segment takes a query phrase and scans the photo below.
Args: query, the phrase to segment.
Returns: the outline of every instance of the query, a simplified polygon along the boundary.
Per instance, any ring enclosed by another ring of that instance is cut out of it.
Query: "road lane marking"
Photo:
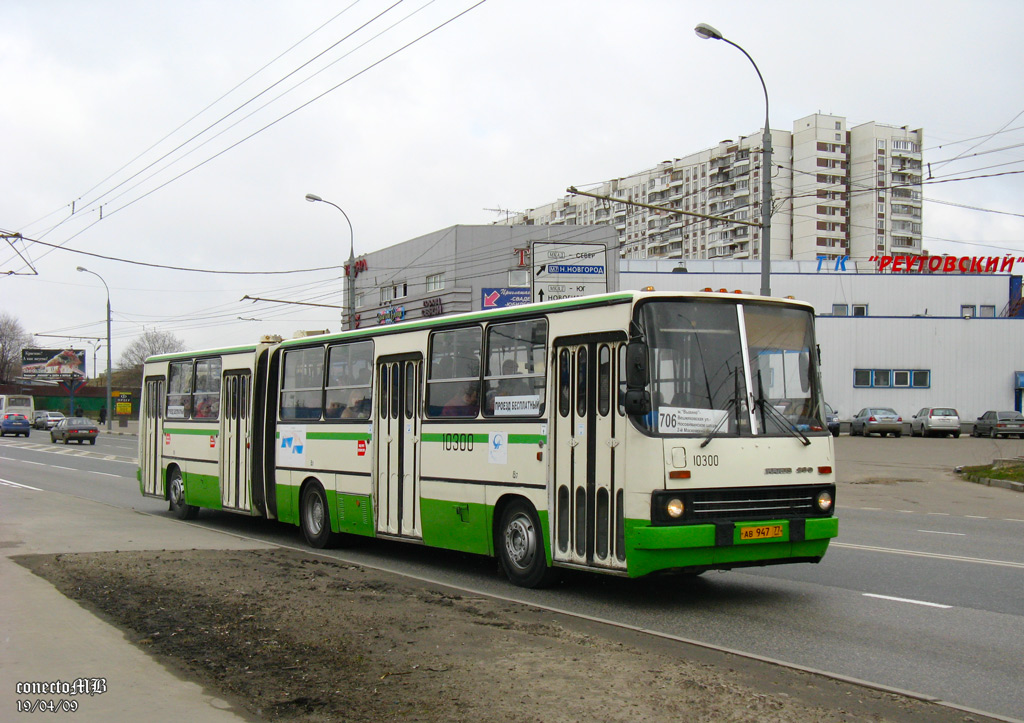
[[[41,489],[3,479],[0,479],[0,484],[11,487],[35,491],[42,491]]]
[[[958,536],[966,536],[966,533],[959,533],[942,531],[930,530],[916,530],[921,533],[938,534]]]
[[[901,602],[937,608],[944,609],[951,609],[953,606],[930,602],[911,599],[868,593],[862,593],[863,596],[892,601]]]
[[[975,519],[989,519],[989,518],[985,516],[971,515],[965,515],[966,518]]]
[[[987,559],[937,553],[898,549],[838,542],[831,542],[829,546],[874,552],[878,552],[939,559],[1001,566],[1019,569],[1024,569],[1024,563],[1008,561]]]

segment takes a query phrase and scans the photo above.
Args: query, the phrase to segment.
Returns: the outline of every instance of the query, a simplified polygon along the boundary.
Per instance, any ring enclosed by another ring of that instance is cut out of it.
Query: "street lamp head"
[[[85,268],[81,266],[79,266],[75,269],[79,272],[88,272],[88,269]]]
[[[310,202],[321,202],[324,200],[317,195],[310,193],[305,195],[305,199]]]
[[[701,23],[696,26],[694,30],[697,36],[703,39],[711,39],[720,40],[724,39],[722,34],[715,28],[705,23]]]

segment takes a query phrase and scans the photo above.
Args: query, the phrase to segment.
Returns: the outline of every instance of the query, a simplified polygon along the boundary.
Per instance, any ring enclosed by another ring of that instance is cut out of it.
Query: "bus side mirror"
[[[650,392],[645,389],[629,389],[625,392],[624,403],[624,408],[627,415],[636,415],[640,416],[645,415],[651,411],[651,401]]]
[[[646,387],[649,382],[648,357],[648,349],[646,343],[637,341],[627,343],[626,352],[626,384],[630,389]]]

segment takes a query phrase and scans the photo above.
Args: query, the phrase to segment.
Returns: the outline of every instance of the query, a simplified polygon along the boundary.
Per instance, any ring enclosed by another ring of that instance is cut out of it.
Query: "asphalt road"
[[[1020,661],[1024,659],[1024,494],[966,483],[951,472],[953,466],[1024,454],[1024,440],[851,438],[836,439],[840,535],[821,564],[785,566],[709,574],[692,581],[670,578],[631,580],[573,573],[554,590],[532,591],[510,587],[489,559],[381,541],[369,541],[335,553],[339,558],[409,574],[473,591],[544,605],[769,659],[911,692],[1012,719],[1024,719],[1024,688],[1021,684]],[[134,437],[102,436],[96,446],[51,445],[44,435],[0,441],[0,479],[163,515],[166,507],[137,493]],[[226,514],[202,513],[200,525],[302,548],[297,528]]]

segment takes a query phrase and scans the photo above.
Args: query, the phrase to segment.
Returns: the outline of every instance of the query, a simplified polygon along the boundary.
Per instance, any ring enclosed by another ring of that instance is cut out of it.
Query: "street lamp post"
[[[761,213],[762,218],[761,229],[761,295],[770,297],[771,206],[772,144],[769,120],[769,105],[767,88],[761,73],[753,59],[741,46],[727,39],[716,29],[705,23],[700,23],[695,28],[696,35],[703,39],[720,40],[740,50],[752,64],[762,85],[765,101],[765,118],[762,144],[763,148]]]
[[[112,368],[111,351],[111,309],[109,288],[104,279],[97,273],[80,266],[78,266],[76,271],[85,272],[97,276],[103,284],[106,290],[107,295],[106,316],[107,372],[106,373],[106,427],[109,433],[112,428],[112,402],[111,379]]]
[[[348,304],[348,329],[351,330],[355,329],[355,293],[354,282],[357,275],[355,266],[354,247],[354,231],[350,220],[346,213],[341,207],[314,194],[310,193],[305,196],[306,200],[310,202],[321,202],[332,206],[339,210],[345,218],[348,224],[350,231],[350,254],[346,270],[346,275]]]

